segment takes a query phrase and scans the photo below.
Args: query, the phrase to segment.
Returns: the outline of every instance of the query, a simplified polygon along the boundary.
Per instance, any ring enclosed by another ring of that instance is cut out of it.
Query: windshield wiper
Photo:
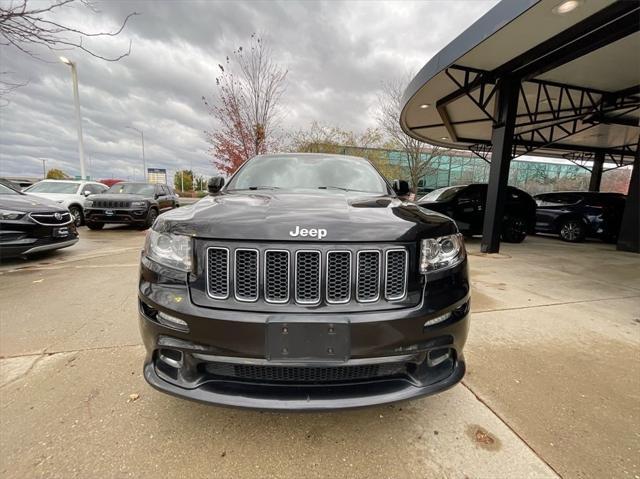
[[[271,189],[280,189],[279,187],[273,186],[251,186],[247,188],[250,190],[254,190]]]
[[[345,191],[356,191],[347,188],[336,186],[321,186],[317,188],[320,189],[333,189]]]

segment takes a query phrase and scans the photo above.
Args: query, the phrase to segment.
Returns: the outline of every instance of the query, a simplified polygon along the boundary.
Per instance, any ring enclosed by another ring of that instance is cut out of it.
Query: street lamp
[[[141,135],[142,156],[143,162],[143,177],[146,182],[147,180],[147,172],[145,155],[144,142],[144,135],[143,131],[131,126],[126,127],[137,132]]]
[[[78,87],[78,80],[76,64],[64,56],[60,56],[59,58],[61,62],[71,67],[73,87],[75,110],[77,126],[78,143],[80,162],[80,173],[81,179],[85,179],[85,170],[84,151],[80,105]]]

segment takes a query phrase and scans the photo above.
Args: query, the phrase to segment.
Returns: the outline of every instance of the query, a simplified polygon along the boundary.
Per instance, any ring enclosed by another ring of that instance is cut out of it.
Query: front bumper
[[[122,224],[136,224],[145,223],[148,215],[148,209],[144,208],[124,209],[85,208],[84,214],[86,221],[97,223]],[[111,211],[113,214],[107,214],[107,211]]]
[[[267,313],[215,309],[193,305],[187,287],[179,281],[154,282],[143,261],[139,293],[139,325],[147,353],[144,365],[144,377],[154,388],[179,397],[220,405],[279,410],[322,410],[360,407],[404,400],[437,393],[455,385],[465,374],[465,364],[462,352],[469,328],[469,292],[466,261],[442,279],[452,291],[448,300],[425,293],[423,302],[415,307],[392,310],[334,314],[294,313],[289,315],[277,314],[279,321],[285,315],[288,321],[321,321],[328,323],[349,320],[350,354],[346,360],[327,362],[301,361],[274,361],[266,359],[266,337],[267,325],[274,315]],[[169,327],[158,320],[157,312],[162,312],[185,322],[189,328],[188,332]],[[444,315],[450,316],[437,324],[425,326],[426,322]]]
[[[49,251],[68,247],[73,245],[79,241],[78,234],[75,224],[71,223],[50,226],[37,224],[28,220],[17,220],[15,221],[5,221],[0,224],[0,258],[9,258]],[[61,229],[64,229],[64,234],[60,235]]]

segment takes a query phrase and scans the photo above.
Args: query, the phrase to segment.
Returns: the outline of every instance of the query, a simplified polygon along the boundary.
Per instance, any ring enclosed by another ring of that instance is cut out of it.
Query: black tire
[[[84,219],[83,212],[81,207],[76,205],[71,205],[68,209],[74,219],[74,223],[76,226],[80,226],[84,224]]]
[[[519,243],[523,242],[527,235],[527,224],[526,220],[520,217],[511,217],[504,221],[503,227],[502,236],[503,241],[511,243]]]
[[[155,220],[158,216],[158,212],[155,208],[151,208],[148,213],[147,216],[146,220],[144,224],[144,229],[150,228],[153,224]]]
[[[90,222],[86,222],[86,225],[89,229],[94,230],[102,230],[104,226],[104,223]]]
[[[576,218],[569,218],[562,221],[559,225],[558,232],[560,237],[563,241],[576,243],[584,241],[586,234],[586,228],[584,224],[580,219]]]

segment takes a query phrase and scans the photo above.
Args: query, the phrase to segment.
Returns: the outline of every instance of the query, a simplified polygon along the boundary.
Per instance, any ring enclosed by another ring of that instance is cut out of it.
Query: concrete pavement
[[[82,228],[82,240],[76,247],[33,260],[0,263],[0,406],[0,474],[4,477],[332,477],[557,477],[639,477],[640,447],[640,362],[640,258],[599,243],[568,245],[555,240],[535,237],[520,245],[504,245],[502,255],[488,257],[478,253],[478,243],[472,239],[469,245],[474,287],[472,331],[466,352],[470,371],[462,384],[442,394],[412,402],[361,410],[320,414],[264,413],[207,406],[172,398],[147,387],[140,372],[143,353],[136,322],[136,266],[144,234],[124,227],[95,232]]]

